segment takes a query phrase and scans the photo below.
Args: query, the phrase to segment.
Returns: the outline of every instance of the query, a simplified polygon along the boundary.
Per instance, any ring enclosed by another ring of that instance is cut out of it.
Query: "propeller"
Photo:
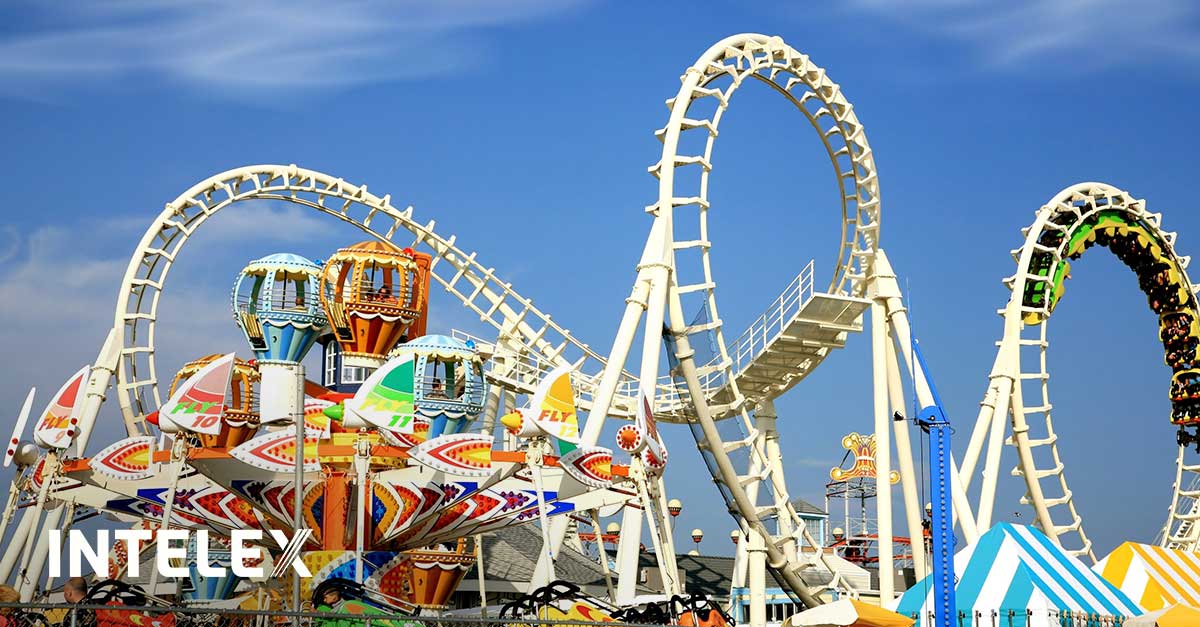
[[[6,450],[3,465],[6,468],[10,466],[20,447],[20,436],[24,429],[28,419],[37,388],[31,388],[25,400],[11,436],[9,445]]]

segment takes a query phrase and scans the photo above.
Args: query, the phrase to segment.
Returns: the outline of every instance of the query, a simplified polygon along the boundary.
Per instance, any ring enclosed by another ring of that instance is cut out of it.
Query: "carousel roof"
[[[275,253],[250,262],[242,272],[248,275],[260,275],[283,272],[288,274],[288,278],[303,278],[303,276],[314,276],[320,272],[320,265],[302,256],[291,253]]]
[[[447,360],[455,360],[476,361],[480,359],[473,346],[448,336],[437,334],[421,336],[397,346],[391,353],[392,357],[405,354],[423,355],[427,358],[431,357]]]
[[[337,250],[336,256],[340,258],[350,257],[355,258],[363,258],[380,260],[391,259],[401,259],[410,260],[414,257],[411,249],[402,249],[394,244],[377,240],[367,240]]]
[[[418,337],[411,340],[402,346],[407,349],[424,350],[439,352],[444,351],[461,351],[469,353],[474,352],[473,348],[469,346],[465,343],[452,337],[443,335],[431,334]]]

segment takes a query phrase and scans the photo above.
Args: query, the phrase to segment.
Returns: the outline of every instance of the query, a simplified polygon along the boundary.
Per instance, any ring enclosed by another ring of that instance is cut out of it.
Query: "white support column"
[[[493,385],[488,388],[488,393],[480,421],[478,431],[495,438],[495,427],[497,418],[500,414],[504,392],[503,388],[499,385]],[[505,369],[507,360],[503,357],[498,358],[492,357],[501,361],[500,366],[501,370]]]
[[[604,422],[611,407],[613,398],[631,348],[636,338],[638,324],[646,308],[650,292],[650,282],[641,279],[643,270],[639,269],[639,277],[626,303],[626,308],[595,393],[581,436],[580,446],[595,446],[599,440]],[[567,531],[566,521],[557,516],[552,522],[549,535],[554,553],[560,550]],[[531,589],[550,583],[537,578],[548,571],[547,565],[540,563],[547,558],[539,557],[539,563],[535,568],[535,576]]]
[[[883,250],[878,250],[875,259],[875,276],[873,280],[876,286],[878,297],[884,300],[893,338],[899,349],[909,372],[913,373],[914,387],[918,401],[923,406],[931,405],[933,401],[926,374],[914,362],[911,348],[912,336],[901,294],[892,269]],[[952,455],[951,460],[951,484],[955,519],[961,526],[964,538],[969,543],[975,542],[979,536],[975,522],[975,515],[959,477],[958,467]]]
[[[661,475],[649,478],[648,485],[653,505],[651,513],[653,527],[650,531],[657,541],[656,552],[660,569],[663,576],[664,586],[668,589],[666,593],[670,595],[684,594],[683,583],[679,579],[679,572],[676,557],[672,523],[669,517],[664,478]]]
[[[608,599],[610,603],[615,603],[617,596],[613,584],[608,560],[607,551],[604,545],[603,530],[598,509],[592,509],[590,514],[595,537],[600,565],[605,578],[606,589],[608,594]]]
[[[762,536],[757,533],[749,533],[748,537],[749,585],[750,596],[749,611],[749,627],[766,627],[766,572],[767,554]]]
[[[893,425],[896,442],[898,469],[900,473],[905,516],[913,558],[914,570],[917,580],[923,579],[927,574],[927,564],[921,515],[922,507],[918,492],[918,484],[909,432],[910,427],[908,421],[893,421]],[[904,413],[905,403],[899,364],[895,349],[894,343],[888,342],[887,349],[888,390],[892,409]]]
[[[40,536],[45,534],[31,534],[26,536],[17,570],[16,583],[15,587],[20,594],[22,602],[29,602],[32,598],[33,592],[40,575],[40,567],[36,570],[31,567],[36,546],[49,544],[45,542],[38,542]],[[36,514],[43,513],[53,479],[59,471],[58,450],[52,450],[47,454],[42,476],[42,482],[35,505],[30,509]],[[58,528],[63,507],[50,512],[46,519],[45,530]],[[36,529],[40,516],[35,516],[32,529]]]
[[[995,414],[996,401],[998,394],[998,388],[999,380],[994,377],[989,380],[988,388],[980,405],[980,409],[965,453],[960,468],[961,475],[960,479],[964,486],[964,490],[969,491],[972,484],[975,470],[987,440],[992,418]]]
[[[890,604],[895,597],[894,580],[894,555],[890,474],[891,470],[891,417],[889,406],[887,367],[887,348],[888,338],[884,304],[876,298],[871,306],[872,350],[872,371],[873,377],[876,455],[877,546],[879,563],[879,587],[881,604]]]
[[[731,579],[731,588],[743,588],[747,587],[747,567],[748,561],[747,552],[748,542],[746,539],[748,535],[739,529],[734,532],[738,534],[738,541],[735,548],[735,559]]]
[[[643,276],[650,286],[646,303],[645,326],[643,330],[642,359],[639,373],[640,391],[649,400],[652,411],[655,407],[655,397],[659,363],[662,351],[661,331],[665,318],[670,278],[670,268],[667,264],[670,231],[669,220],[660,217],[656,219],[639,268],[639,276]],[[641,509],[625,507],[625,520],[622,524],[622,545],[619,549],[620,571],[618,586],[618,603],[632,601],[637,576],[636,545],[627,547],[626,534],[640,542],[643,513]],[[639,458],[633,458],[630,470],[645,477]],[[650,503],[644,502],[643,507],[653,507]]]
[[[0,552],[0,581],[7,581],[16,565],[21,552],[12,548],[19,546],[24,546],[26,538],[35,524],[36,519],[31,508],[22,513],[21,517],[11,536],[7,541],[6,545],[10,549]]]
[[[991,527],[1002,453],[1009,412],[1016,390],[1021,384],[1019,378],[1019,361],[1020,319],[1016,301],[1008,305],[1009,311],[1005,318],[1005,332],[991,374],[989,388],[996,390],[990,421],[987,443],[987,454],[981,480],[977,526],[981,530],[985,531]],[[963,477],[966,482],[970,477]]]
[[[754,415],[756,429],[758,429],[763,442],[763,447],[772,472],[775,476],[784,477],[783,456],[779,441],[779,435],[776,427],[777,413],[772,398],[760,401]],[[790,518],[785,516],[779,516],[777,520],[778,524],[777,536],[783,539],[783,549],[786,554],[798,555],[800,550],[795,538],[795,530],[792,526]],[[776,511],[785,511],[787,507],[787,494],[774,491]]]
[[[982,532],[991,528],[1002,453],[1004,445],[1004,436],[1008,422],[1009,407],[1015,382],[1011,377],[1003,377],[998,382],[999,386],[995,410],[991,417],[986,459],[981,481],[977,526]]]
[[[617,550],[617,567],[618,579],[615,603],[622,606],[631,603],[636,593],[636,586],[638,582],[638,565],[642,532],[642,510],[632,505],[626,505],[623,509],[621,527]]]
[[[749,553],[750,544],[747,538],[752,535],[756,536],[760,534],[752,530],[740,529],[741,538],[737,546],[732,583],[732,587],[739,588],[749,588],[751,579],[750,574],[751,563]],[[758,496],[762,482],[757,477],[761,476],[764,470],[757,457],[752,456],[748,474],[749,480],[745,487],[747,497],[752,506],[758,507]],[[769,409],[760,406],[755,413],[756,421],[760,419],[760,415],[770,414],[774,418],[774,407],[771,403]],[[764,436],[764,431],[759,429],[758,436],[761,440]]]
[[[567,538],[570,542],[572,547],[581,555],[585,554],[583,543],[579,531],[579,520],[572,520],[569,525]]]
[[[648,511],[650,535],[663,587],[663,593],[670,597],[681,593],[677,569],[674,556],[663,543],[663,534],[659,534],[660,527],[655,484],[660,479],[646,475],[643,465],[639,462],[635,462],[638,466],[642,466],[640,474],[645,478],[639,485],[640,499]]]

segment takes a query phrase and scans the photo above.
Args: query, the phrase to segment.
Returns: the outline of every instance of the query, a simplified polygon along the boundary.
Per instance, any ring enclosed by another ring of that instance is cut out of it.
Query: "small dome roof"
[[[359,259],[365,259],[377,261],[396,260],[403,260],[410,262],[415,257],[411,249],[402,249],[393,244],[376,240],[367,240],[347,247],[339,248],[330,260]]]
[[[445,335],[430,334],[419,337],[399,346],[394,350],[393,354],[413,353],[446,358],[456,357],[461,358],[469,358],[477,356],[474,346]]]
[[[245,275],[264,275],[274,273],[284,272],[291,278],[298,278],[302,275],[307,276],[316,276],[320,274],[321,268],[319,264],[299,255],[291,253],[275,253],[250,262],[242,271]]]

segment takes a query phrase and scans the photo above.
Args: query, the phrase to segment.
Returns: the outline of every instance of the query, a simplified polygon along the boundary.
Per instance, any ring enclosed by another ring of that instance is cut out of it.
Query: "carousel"
[[[481,532],[584,511],[621,506],[636,495],[627,467],[614,463],[610,449],[579,446],[570,369],[549,373],[531,396],[527,425],[513,430],[510,447],[496,446],[493,435],[474,428],[493,392],[483,370],[489,355],[473,342],[423,332],[429,312],[427,298],[429,257],[379,242],[364,242],[337,250],[324,265],[294,254],[274,254],[249,262],[233,283],[232,315],[254,357],[241,360],[230,348],[187,362],[172,379],[168,401],[145,418],[154,431],[113,442],[92,456],[51,458],[20,442],[11,447],[19,465],[32,466],[29,490],[41,491],[44,500],[96,511],[153,533],[166,528],[203,530],[219,541],[239,529],[309,531],[299,558],[313,575],[299,582],[305,598],[336,584],[342,598],[357,598],[412,612],[441,609],[476,559],[474,543]],[[192,543],[189,586],[180,598],[191,604],[233,603],[244,607],[281,605],[290,580],[245,581],[235,575],[204,577],[207,565],[228,562],[228,553],[212,549],[199,561]],[[336,342],[347,362],[369,373],[353,393],[331,390],[305,377],[301,363],[318,340]],[[86,370],[76,373],[56,396],[32,435],[37,446],[52,453],[68,444]],[[109,578],[120,579],[130,566],[127,546],[111,555]],[[539,417],[552,411],[557,422],[549,429]],[[264,549],[263,560],[279,557]]]

